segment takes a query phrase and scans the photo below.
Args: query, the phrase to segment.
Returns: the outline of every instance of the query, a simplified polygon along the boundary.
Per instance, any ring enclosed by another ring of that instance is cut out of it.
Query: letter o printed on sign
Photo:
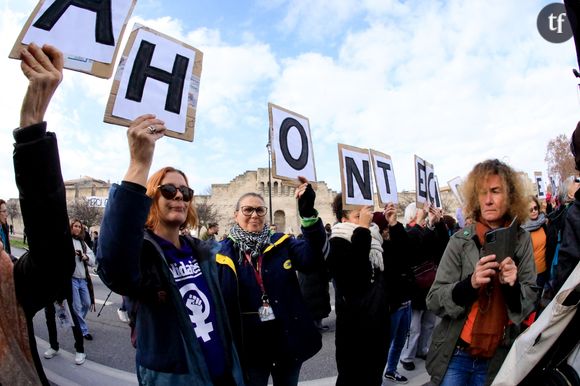
[[[290,166],[296,170],[302,170],[308,164],[308,137],[302,125],[294,118],[288,117],[282,123],[280,129],[280,146],[283,156]],[[288,137],[289,131],[294,127],[297,129],[301,140],[301,152],[298,158],[294,158],[290,152],[288,142]]]

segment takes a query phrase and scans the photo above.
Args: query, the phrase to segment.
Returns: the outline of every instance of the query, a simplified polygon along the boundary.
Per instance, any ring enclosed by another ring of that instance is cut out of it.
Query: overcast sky
[[[546,172],[545,153],[548,140],[560,134],[571,135],[579,118],[580,96],[571,68],[577,66],[572,38],[563,44],[548,43],[537,33],[536,20],[539,11],[551,1],[527,0],[422,1],[366,0],[262,0],[251,1],[185,0],[138,0],[129,27],[138,22],[188,43],[204,52],[194,143],[165,138],[159,140],[152,170],[168,165],[183,168],[196,192],[204,192],[212,183],[226,183],[245,171],[267,166],[268,101],[310,118],[317,177],[336,190],[340,189],[337,143],[378,150],[392,156],[399,190],[414,189],[414,153],[433,164],[442,186],[456,176],[465,176],[475,163],[490,157],[502,159],[531,176],[535,170]],[[103,116],[112,81],[67,71],[46,117],[50,129],[58,134],[64,179],[72,179],[84,175],[113,182],[121,181],[129,162],[125,128],[103,123]],[[3,0],[0,13],[2,90],[0,100],[4,128],[0,133],[0,198],[17,197],[12,162],[12,129],[18,125],[20,104],[27,84],[18,63],[7,56],[24,24],[37,2],[26,0]]]

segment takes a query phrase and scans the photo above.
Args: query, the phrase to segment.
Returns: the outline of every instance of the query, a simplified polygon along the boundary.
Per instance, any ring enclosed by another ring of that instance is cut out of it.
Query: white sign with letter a
[[[272,154],[273,176],[280,179],[292,180],[296,180],[298,176],[304,176],[310,181],[316,181],[316,175],[309,122],[308,118],[270,103],[268,105],[270,124],[270,134],[272,150]]]
[[[10,54],[11,58],[20,59],[20,48],[33,42],[40,46],[47,44],[53,45],[63,52],[64,58],[64,67],[70,69],[87,73],[104,78],[111,78],[114,62],[125,27],[137,0],[94,1],[84,0],[41,0],[29,18],[17,40]]]

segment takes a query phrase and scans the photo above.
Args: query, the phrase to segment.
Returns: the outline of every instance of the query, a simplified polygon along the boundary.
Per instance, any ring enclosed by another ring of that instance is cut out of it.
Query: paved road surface
[[[60,347],[59,355],[49,360],[43,358],[41,354],[49,348],[44,312],[39,312],[34,319],[35,334],[37,338],[38,350],[45,370],[50,381],[59,386],[88,385],[110,386],[123,385],[136,385],[135,366],[135,351],[130,342],[130,331],[128,325],[120,321],[117,315],[117,310],[120,306],[121,298],[118,294],[111,294],[99,317],[98,312],[109,294],[109,290],[105,287],[97,276],[92,276],[97,302],[97,312],[89,312],[87,318],[90,331],[94,337],[94,341],[85,341],[85,350],[87,357],[86,363],[78,367],[74,362],[74,342],[71,330],[58,330]],[[327,386],[334,385],[336,380],[336,366],[334,356],[334,343],[335,315],[333,310],[330,316],[323,321],[331,328],[323,334],[323,347],[317,355],[304,363],[300,378],[300,386]],[[424,368],[424,361],[416,359],[417,369],[411,372],[399,369],[400,373],[408,377],[410,386],[419,386],[428,382],[429,378]],[[385,381],[382,385],[387,386],[392,382]],[[16,250],[14,254],[19,255],[21,251]]]

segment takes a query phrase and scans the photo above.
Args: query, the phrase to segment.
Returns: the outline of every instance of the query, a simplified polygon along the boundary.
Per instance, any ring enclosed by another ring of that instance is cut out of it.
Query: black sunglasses
[[[184,185],[179,187],[169,184],[165,184],[163,185],[159,185],[157,188],[161,193],[163,197],[169,200],[174,199],[177,194],[178,189],[180,191],[183,197],[183,202],[189,202],[193,198],[194,190]]]

